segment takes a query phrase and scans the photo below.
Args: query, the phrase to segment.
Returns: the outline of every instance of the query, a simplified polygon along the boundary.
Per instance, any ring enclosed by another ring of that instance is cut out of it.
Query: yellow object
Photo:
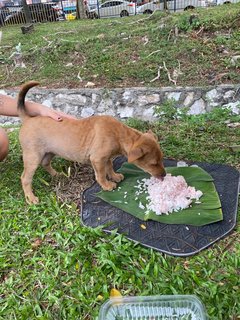
[[[103,296],[102,295],[98,295],[97,297],[97,301],[102,301],[103,300]]]
[[[141,226],[141,228],[145,230],[146,228],[147,227],[143,224],[139,225]]]
[[[75,20],[76,18],[76,12],[72,13],[70,13],[65,15],[66,20],[70,21],[71,20]]]
[[[122,297],[121,293],[116,289],[114,288],[112,288],[110,292],[110,297]]]

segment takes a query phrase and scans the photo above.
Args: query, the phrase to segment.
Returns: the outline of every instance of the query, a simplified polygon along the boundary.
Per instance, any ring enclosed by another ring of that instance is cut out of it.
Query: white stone
[[[218,95],[218,93],[216,89],[212,89],[212,90],[207,92],[206,95],[207,100],[210,102],[216,99]]]
[[[220,106],[219,105],[219,103],[217,102],[209,102],[208,104],[211,108],[216,107]]]
[[[226,92],[225,93],[223,97],[224,99],[228,99],[233,97],[235,95],[235,91],[231,90],[230,90]]]
[[[170,100],[172,99],[176,101],[179,101],[181,94],[181,92],[169,92],[171,93],[167,93],[167,99]]]
[[[42,104],[50,108],[52,108],[52,104],[51,100],[47,99],[43,101],[42,100]]]
[[[194,96],[194,92],[189,92],[186,97],[183,103],[184,106],[188,106],[193,102]]]
[[[115,116],[115,112],[114,109],[111,108],[111,109],[106,110],[104,114],[107,115],[111,116]]]
[[[133,100],[133,96],[131,91],[127,90],[123,93],[123,99],[126,100],[131,100],[132,101]]]
[[[89,107],[90,108],[83,108],[81,113],[81,117],[86,118],[86,117],[90,117],[90,116],[94,115],[95,112],[93,108]]]
[[[68,105],[64,105],[63,111],[62,109],[58,107],[59,108],[55,108],[59,111],[62,111],[68,114],[73,115],[77,115],[79,114],[79,110],[78,106],[74,106],[70,105],[66,104]]]
[[[151,95],[142,95],[138,96],[138,104],[141,106],[145,106],[143,105],[158,103],[160,98],[159,95],[160,94],[153,94]]]
[[[133,117],[133,108],[127,107],[122,107],[124,108],[120,107],[122,108],[118,108],[118,112],[117,113],[119,114],[120,118],[126,118]]]
[[[240,101],[236,101],[238,102],[233,102],[226,104],[221,107],[226,108],[227,108],[231,110],[234,114],[240,114]]]
[[[155,107],[150,107],[152,108],[148,108],[144,110],[142,116],[144,117],[141,117],[145,120],[151,120],[154,116],[155,118],[154,111]]]
[[[97,106],[97,110],[101,113],[103,113],[110,108],[112,108],[113,104],[112,100],[109,98],[105,99],[102,99],[100,102],[98,108]]]
[[[95,104],[97,100],[98,95],[94,93],[92,95],[92,104]]]
[[[202,99],[198,99],[200,100],[195,101],[188,112],[189,115],[196,115],[206,113],[205,104],[204,100]]]
[[[87,100],[86,97],[80,94],[57,94],[55,100],[58,101],[60,100],[63,103],[72,103],[80,105],[85,105]]]
[[[235,55],[237,56],[232,56],[231,60],[231,64],[234,66],[237,66],[235,65],[239,62],[237,61],[240,60],[240,55]]]

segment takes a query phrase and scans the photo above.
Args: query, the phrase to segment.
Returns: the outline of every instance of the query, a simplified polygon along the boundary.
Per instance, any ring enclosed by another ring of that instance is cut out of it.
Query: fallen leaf
[[[234,122],[236,123],[229,123],[226,125],[230,128],[233,128],[240,127],[240,123],[238,122]]]
[[[95,83],[91,82],[86,82],[88,83],[84,86],[87,88],[90,88],[95,86]]]
[[[31,245],[32,249],[36,250],[37,249],[41,246],[42,242],[43,241],[39,238],[37,238]]]
[[[230,150],[233,152],[240,152],[240,145],[231,145],[233,146],[229,146]]]

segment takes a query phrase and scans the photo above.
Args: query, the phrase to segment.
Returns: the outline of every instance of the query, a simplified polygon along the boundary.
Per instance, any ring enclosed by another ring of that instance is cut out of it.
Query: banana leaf
[[[111,205],[116,207],[144,221],[149,220],[153,220],[164,223],[171,224],[184,224],[196,226],[201,226],[223,220],[223,217],[220,200],[214,184],[212,176],[200,167],[167,167],[166,171],[174,176],[182,175],[185,179],[188,185],[196,188],[196,190],[201,190],[203,193],[202,197],[197,202],[193,201],[191,207],[166,215],[157,215],[152,211],[146,211],[147,200],[146,198],[147,194],[144,192],[136,196],[137,186],[142,179],[151,177],[150,175],[132,164],[124,163],[118,171],[123,174],[125,178],[118,186],[118,188],[110,192],[108,191],[101,191],[95,195]]]

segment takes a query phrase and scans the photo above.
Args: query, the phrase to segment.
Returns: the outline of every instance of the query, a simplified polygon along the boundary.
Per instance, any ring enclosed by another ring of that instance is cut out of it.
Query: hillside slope
[[[17,86],[23,82],[32,79],[39,80],[41,84],[50,87],[83,87],[87,86],[104,87],[163,86],[201,86],[225,83],[240,83],[240,4],[233,5],[225,5],[211,8],[172,14],[168,14],[157,12],[150,16],[137,16],[118,19],[107,19],[50,23],[35,25],[35,30],[32,34],[23,35],[19,26],[3,27],[3,37],[0,49],[0,87],[6,87]],[[22,61],[25,67],[16,67],[15,55],[16,45],[21,44]]]

